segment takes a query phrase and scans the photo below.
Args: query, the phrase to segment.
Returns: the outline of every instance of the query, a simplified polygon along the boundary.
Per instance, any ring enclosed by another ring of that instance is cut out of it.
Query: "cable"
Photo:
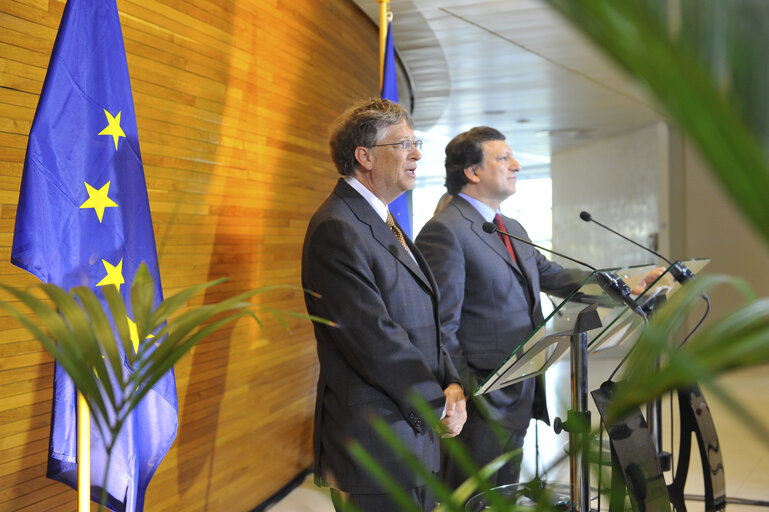
[[[702,296],[706,303],[706,310],[702,317],[692,330],[688,334],[678,346],[678,350],[687,342],[690,337],[701,325],[709,313],[710,312],[711,304],[707,295],[703,293]]]
[[[709,313],[710,312],[711,304],[707,295],[702,293],[702,297],[706,302],[706,310],[702,317],[690,332],[686,336],[683,341],[679,344],[677,348],[680,349],[697,329],[700,327]],[[626,361],[630,355],[633,351],[638,345],[636,344],[627,352],[618,365],[611,374],[608,380],[612,380],[617,372],[620,368]],[[645,325],[648,324],[648,320],[643,316]]]
[[[597,454],[598,452],[598,480],[597,485],[598,491],[597,506],[597,510],[600,511],[601,509],[601,494],[602,496],[601,488],[603,472],[603,435],[605,428],[605,423],[601,419],[601,428],[599,428],[599,440]]]
[[[633,345],[623,357],[617,366],[613,371],[607,380],[612,381],[615,375],[620,368],[624,364],[635,349],[639,345],[637,344]],[[648,325],[648,320],[646,316],[643,316],[644,322],[644,326]]]
[[[539,481],[539,459],[540,455],[539,450],[539,430],[538,421],[535,420],[535,479]]]
[[[676,466],[675,463],[675,443],[674,439],[675,429],[674,421],[673,396],[672,390],[669,395],[670,421],[670,470],[672,474]]]

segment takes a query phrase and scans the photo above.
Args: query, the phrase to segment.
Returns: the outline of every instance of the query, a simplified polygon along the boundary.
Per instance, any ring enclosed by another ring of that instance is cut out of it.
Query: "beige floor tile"
[[[268,510],[270,512],[334,512],[329,495],[328,489],[322,489],[316,486],[312,475],[309,475],[300,486],[295,489],[285,498]]]

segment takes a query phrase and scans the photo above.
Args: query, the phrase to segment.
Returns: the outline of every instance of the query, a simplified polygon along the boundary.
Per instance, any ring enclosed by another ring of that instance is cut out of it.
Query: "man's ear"
[[[478,167],[476,165],[472,165],[465,168],[464,173],[466,177],[470,183],[477,184],[480,180],[477,174]]]
[[[361,146],[357,146],[354,152],[355,158],[359,165],[364,169],[370,171],[373,167],[372,153],[370,148],[368,148]]]

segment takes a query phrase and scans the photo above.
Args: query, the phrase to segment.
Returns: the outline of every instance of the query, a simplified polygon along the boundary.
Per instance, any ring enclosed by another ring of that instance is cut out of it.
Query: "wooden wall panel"
[[[165,294],[205,280],[228,276],[229,282],[202,300],[213,300],[255,287],[277,284],[299,285],[301,244],[309,217],[332,188],[337,176],[328,156],[327,137],[330,123],[353,99],[378,95],[378,37],[375,25],[348,0],[118,0]],[[317,371],[314,340],[309,322],[287,319],[288,329],[265,314],[263,329],[245,320],[212,336],[176,365],[180,425],[177,440],[152,480],[147,497],[147,511],[250,510],[311,464],[312,419]],[[76,510],[75,491],[44,478],[52,387],[52,359],[11,319],[0,314],[0,510]],[[63,0],[4,0],[0,6],[0,281],[16,285],[32,284],[35,279],[8,263],[26,142],[63,8]],[[258,297],[262,304],[304,312],[301,293],[282,289]]]

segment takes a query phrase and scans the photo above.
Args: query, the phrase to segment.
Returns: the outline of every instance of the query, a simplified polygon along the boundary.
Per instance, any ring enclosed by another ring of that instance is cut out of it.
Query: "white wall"
[[[611,267],[654,262],[654,257],[592,223],[586,223],[579,218],[580,211],[588,211],[594,219],[647,246],[652,243],[650,237],[658,231],[659,213],[657,197],[660,162],[659,125],[651,125],[634,131],[595,141],[552,155],[551,168],[553,191],[553,245],[556,250],[575,257],[597,267]]]
[[[683,146],[684,173],[685,179],[683,206],[684,223],[681,235],[684,254],[708,257],[712,260],[704,270],[708,273],[728,274],[741,277],[746,280],[757,296],[762,297],[769,296],[769,249],[743,218],[730,197],[726,196],[723,189],[690,142],[685,142]],[[709,293],[713,304],[713,317],[717,318],[744,302],[740,296],[729,287],[720,287]]]

